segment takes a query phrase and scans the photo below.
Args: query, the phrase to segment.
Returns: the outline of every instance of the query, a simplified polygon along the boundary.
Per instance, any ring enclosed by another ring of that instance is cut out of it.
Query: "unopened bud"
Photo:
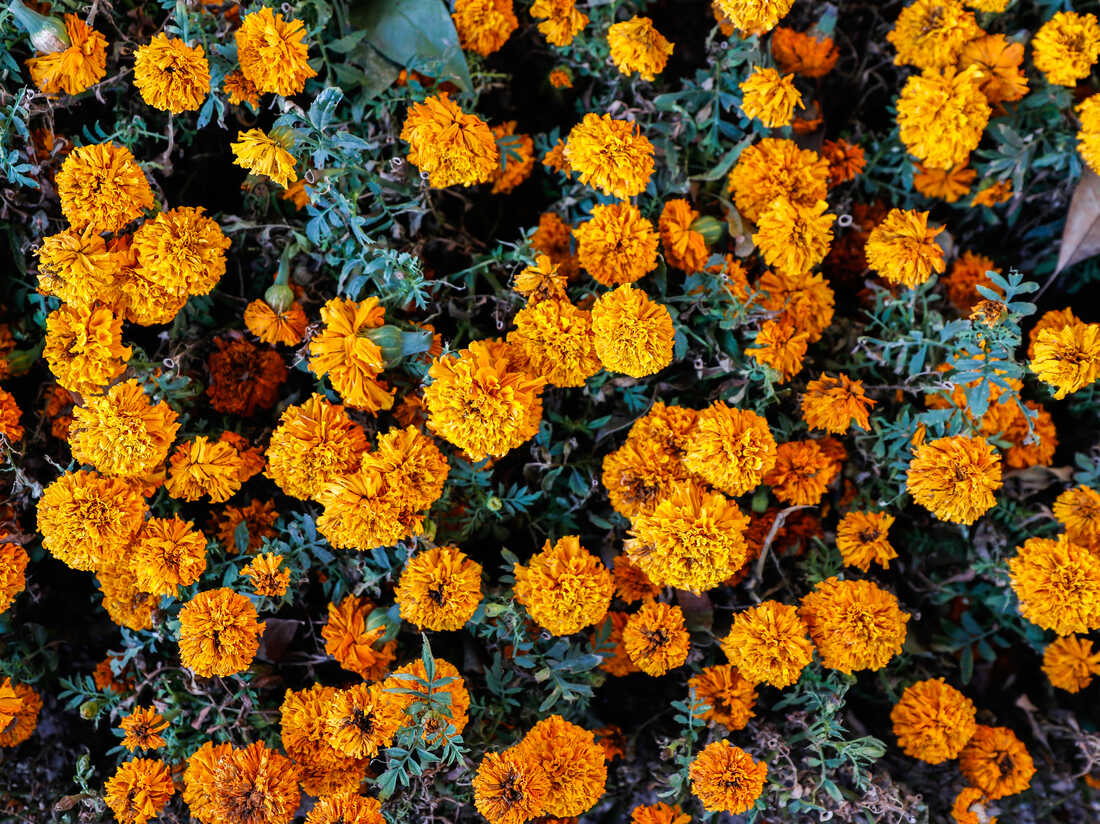
[[[695,231],[703,235],[705,242],[709,248],[714,245],[721,239],[727,228],[723,222],[712,216],[704,215],[693,221],[690,228]]]
[[[294,301],[294,292],[288,285],[276,283],[267,289],[264,294],[264,300],[278,315],[288,310]]]
[[[30,41],[35,50],[41,53],[50,53],[62,51],[72,44],[62,20],[40,14],[27,7],[19,0],[11,0],[8,9],[16,19],[28,32]]]

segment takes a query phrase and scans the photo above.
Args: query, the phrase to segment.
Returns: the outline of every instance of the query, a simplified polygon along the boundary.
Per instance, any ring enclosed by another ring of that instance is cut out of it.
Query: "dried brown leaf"
[[[1069,266],[1092,257],[1100,253],[1100,177],[1090,169],[1086,168],[1073,194],[1063,232],[1056,270],[1056,274]]]

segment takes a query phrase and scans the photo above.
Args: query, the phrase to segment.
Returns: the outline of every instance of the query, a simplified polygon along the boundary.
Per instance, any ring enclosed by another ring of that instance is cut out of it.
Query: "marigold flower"
[[[741,675],[754,684],[767,683],[778,688],[789,686],[797,681],[802,671],[813,658],[813,646],[807,635],[807,627],[800,618],[796,607],[769,600],[735,615],[729,634],[721,642],[721,646],[731,664],[737,668]]]
[[[967,251],[958,257],[953,264],[949,275],[945,280],[949,300],[962,313],[967,313],[983,298],[977,291],[978,285],[997,291],[988,277],[986,272],[993,271],[1000,274],[1001,270],[995,266],[992,260],[984,256]]]
[[[308,321],[300,303],[293,302],[284,310],[277,310],[264,300],[254,300],[246,306],[243,317],[247,328],[263,343],[295,346],[301,342],[304,336]]]
[[[36,691],[28,685],[13,682],[9,676],[0,685],[0,747],[15,747],[29,738],[35,730],[42,705],[42,700]]]
[[[755,412],[730,407],[719,400],[698,414],[696,424],[686,445],[684,463],[689,470],[703,478],[707,483],[734,497],[744,494],[760,484],[764,476],[775,464],[777,446],[766,420]]]
[[[1055,389],[1054,398],[1060,399],[1089,385],[1100,378],[1100,324],[1088,324],[1078,321],[1072,321],[1059,328],[1048,328],[1039,332],[1035,340],[1035,352],[1029,366],[1039,379]]]
[[[888,532],[895,519],[892,515],[882,512],[861,512],[855,511],[844,514],[837,526],[837,547],[841,554],[846,565],[854,566],[865,572],[869,570],[871,564],[876,563],[884,569],[888,568],[891,560],[899,556],[888,540]]]
[[[75,148],[65,159],[55,179],[62,211],[74,230],[79,231],[90,228],[97,232],[116,232],[154,206],[153,194],[145,174],[128,148],[108,142]]]
[[[386,824],[381,811],[381,802],[377,799],[349,793],[350,794],[330,795],[320,797],[305,819],[305,824]]]
[[[232,675],[247,670],[256,654],[264,627],[257,620],[256,610],[248,598],[226,587],[197,593],[179,612],[180,627],[179,642],[182,665],[198,675],[204,677]]]
[[[1095,173],[1100,167],[1100,95],[1091,95],[1076,107],[1081,126],[1078,135],[1077,149],[1082,159]]]
[[[560,216],[554,213],[542,213],[539,219],[538,227],[531,237],[532,248],[548,256],[552,263],[560,267],[561,273],[567,280],[575,277],[579,269],[579,261],[573,253],[571,239],[571,229]]]
[[[631,616],[625,612],[614,610],[609,610],[605,620],[609,623],[607,636],[602,645],[597,648],[597,644],[602,627],[598,627],[591,637],[593,647],[602,658],[600,669],[615,677],[620,677],[640,671],[631,659],[623,642],[623,634],[626,625]]]
[[[894,61],[897,65],[911,65],[921,69],[942,69],[955,65],[965,45],[983,34],[972,13],[964,9],[961,0],[917,0],[900,12],[894,27],[887,35],[887,40],[893,44],[898,52]]]
[[[1075,488],[1068,489],[1061,493],[1055,501],[1052,508],[1054,516],[1064,527],[1069,541],[1091,549],[1100,545],[1100,494],[1083,484]]]
[[[647,601],[637,612],[629,616],[622,633],[622,643],[631,661],[642,671],[651,676],[660,676],[684,664],[690,647],[690,636],[685,628],[684,617],[680,607],[655,601]]]
[[[745,348],[745,353],[762,365],[772,368],[778,375],[780,382],[789,380],[801,370],[808,344],[808,333],[798,329],[794,322],[786,317],[778,320],[770,320],[763,323],[754,340],[754,346]]]
[[[657,267],[658,236],[650,222],[630,203],[621,202],[608,205],[595,205],[591,212],[591,218],[574,229],[573,234],[578,243],[578,255],[581,265],[599,282],[606,286],[635,282]]]
[[[845,140],[825,140],[822,147],[822,155],[829,164],[829,186],[834,187],[843,183],[853,180],[863,172],[866,162],[864,151],[859,145],[852,144]]]
[[[281,597],[286,593],[290,578],[290,570],[281,567],[284,556],[272,553],[266,553],[254,556],[250,563],[241,569],[241,574],[250,579],[253,590],[257,595],[275,598]]]
[[[229,443],[222,441],[212,441],[206,436],[198,436],[178,445],[170,457],[166,487],[170,496],[188,501],[197,501],[204,495],[208,495],[212,503],[223,502],[232,496],[241,486],[240,473],[242,460],[236,449]]]
[[[742,730],[755,714],[753,710],[757,697],[753,683],[744,678],[734,666],[726,664],[708,667],[688,680],[688,685],[694,692],[693,713],[704,720],[717,722],[732,730]]]
[[[623,284],[616,289],[601,296],[592,309],[592,327],[595,337],[595,351],[605,368],[639,378],[656,373],[669,364],[673,356],[674,327],[667,307],[650,300],[643,291],[634,289],[628,284]]]
[[[486,753],[479,765],[472,782],[476,809],[492,824],[522,824],[543,813],[548,798],[550,787],[550,779],[540,759],[533,757],[520,745],[503,751]]]
[[[240,70],[259,92],[287,96],[297,94],[304,90],[306,80],[316,75],[316,71],[308,65],[308,46],[303,42],[305,27],[301,20],[288,21],[269,7],[261,7],[258,11],[245,15],[235,35]]]
[[[1054,539],[1034,537],[1027,539],[1008,562],[1012,587],[1018,597],[1023,617],[1045,629],[1052,629],[1060,635],[1087,632],[1100,627],[1100,560],[1083,547],[1073,543],[1063,534]]]
[[[778,23],[789,11],[795,0],[715,0],[715,4],[732,26],[741,31],[742,37],[763,34],[775,28]]]
[[[44,94],[51,95],[63,92],[69,95],[79,94],[102,80],[106,73],[106,57],[107,41],[105,37],[74,14],[66,14],[62,17],[70,45],[57,51],[41,53],[25,62],[33,82]]]
[[[607,775],[606,762],[603,749],[596,741],[593,733],[565,720],[559,715],[551,715],[534,726],[517,747],[526,757],[540,764],[549,779],[549,789],[544,801],[543,813],[560,818],[582,815],[597,803],[604,793]]]
[[[891,712],[893,730],[903,751],[910,756],[934,765],[957,757],[976,730],[974,703],[956,689],[946,684],[943,678],[917,681],[907,688]]]
[[[242,70],[236,69],[226,74],[223,80],[223,90],[232,105],[247,103],[254,108],[258,108],[260,101],[260,92]]]
[[[959,767],[964,777],[969,783],[982,791],[988,799],[995,800],[1024,791],[1029,785],[1035,770],[1032,759],[1025,746],[1009,728],[978,725],[974,734],[959,755]]]
[[[562,47],[570,45],[575,37],[589,23],[589,17],[576,9],[576,0],[534,0],[530,8],[531,17],[540,21],[537,27],[551,45]]]
[[[181,39],[168,37],[163,33],[158,33],[152,40],[135,51],[134,82],[145,102],[155,108],[175,114],[199,109],[210,90],[210,68],[201,45],[189,46]]]
[[[429,549],[408,560],[395,589],[395,599],[399,606],[401,618],[411,622],[419,628],[437,631],[461,629],[473,615],[482,599],[481,584],[482,567],[452,545]]]
[[[334,693],[329,703],[325,722],[329,740],[333,747],[346,755],[357,758],[374,758],[382,748],[390,746],[402,720],[401,707],[386,692],[382,683],[367,684],[363,683]]]
[[[981,84],[980,88],[990,104],[1018,101],[1026,95],[1029,88],[1027,78],[1021,68],[1025,52],[1023,43],[1009,41],[1003,34],[987,34],[968,42],[962,49],[958,65],[961,70],[976,65],[980,72]]]
[[[914,178],[914,189],[927,197],[941,199],[948,203],[954,203],[969,192],[971,186],[977,175],[976,171],[967,167],[965,163],[950,169],[933,169],[917,163]]]
[[[930,168],[949,169],[965,163],[969,155],[978,145],[992,112],[982,89],[982,74],[979,67],[971,66],[960,71],[949,68],[943,71],[928,69],[921,74],[909,76],[897,101],[897,117],[901,140],[913,156]]]
[[[104,789],[104,800],[120,824],[142,824],[157,816],[169,801],[175,790],[167,765],[158,759],[134,758],[121,764],[112,777],[106,781]]]
[[[353,596],[347,596],[338,604],[328,604],[328,622],[322,630],[322,636],[326,643],[326,653],[334,657],[342,668],[358,674],[367,680],[376,680],[384,674],[395,656],[396,642],[390,641],[378,648],[374,646],[386,631],[384,624],[368,630],[366,620],[373,607],[369,601]]]
[[[829,457],[816,440],[801,440],[778,445],[774,467],[764,476],[764,482],[772,487],[773,494],[782,502],[792,505],[817,505],[832,481],[836,476],[839,468]]]
[[[374,296],[359,302],[338,298],[331,299],[321,308],[321,318],[325,326],[310,342],[310,369],[320,377],[328,376],[333,386],[347,404],[374,412],[392,407],[393,398],[375,380],[384,367],[381,348],[370,336],[370,331],[383,325],[384,310]]]
[[[531,557],[526,565],[516,564],[515,571],[515,599],[525,606],[534,621],[554,635],[570,635],[588,626],[599,623],[606,615],[613,592],[612,576],[602,562],[581,546],[576,536],[564,536],[552,545],[547,541],[542,550]]]
[[[244,507],[226,506],[221,516],[216,518],[214,522],[217,539],[228,554],[236,554],[240,551],[251,553],[258,551],[265,538],[273,538],[278,534],[273,527],[279,516],[271,500],[263,501],[254,499]],[[238,546],[238,531],[243,526],[247,534],[247,546]]]
[[[743,97],[741,107],[744,114],[750,119],[759,119],[768,129],[790,125],[795,109],[803,104],[802,96],[795,86],[793,75],[782,76],[773,68],[763,68],[756,65],[746,80],[741,83],[740,87]]]
[[[397,669],[382,684],[390,698],[404,715],[403,726],[419,724],[427,742],[437,744],[449,740],[451,735],[460,735],[468,723],[470,697],[461,675],[456,667],[446,660],[436,658],[435,663],[435,674],[431,689],[423,683],[429,681],[424,663],[419,658]],[[409,710],[413,702],[443,702],[446,709],[417,712],[417,717],[410,716]],[[415,690],[417,695],[399,690]]]
[[[460,47],[465,50],[469,50],[486,57],[498,51],[518,27],[518,22],[513,9],[513,0],[456,0],[452,16],[459,38]]]
[[[333,546],[344,549],[368,550],[377,547],[392,546],[402,539],[416,535],[422,531],[423,515],[412,508],[407,500],[407,491],[389,482],[384,473],[372,468],[362,467],[358,472],[334,479],[318,493],[318,499],[325,509],[317,523],[318,529]]]
[[[37,505],[37,524],[44,548],[60,560],[75,569],[89,571],[106,562],[121,557],[142,525],[146,510],[144,498],[134,486],[120,479],[104,477],[95,472],[77,471],[61,475],[46,488]]]
[[[661,246],[665,259],[670,265],[689,273],[702,271],[708,258],[709,254],[704,236],[692,228],[694,222],[699,216],[699,212],[693,209],[688,201],[682,198],[675,198],[666,202],[662,210],[658,223]]]
[[[444,188],[455,185],[471,186],[491,180],[500,168],[499,148],[488,125],[476,115],[464,113],[445,92],[410,106],[400,137],[409,144],[408,160],[427,174],[431,187]],[[485,3],[506,2],[510,10],[512,0],[472,0]]]
[[[267,451],[267,475],[277,482],[285,493],[301,499],[316,499],[330,482],[355,471],[368,447],[363,429],[351,420],[342,406],[331,404],[318,394],[313,394],[305,403],[287,408],[281,416],[279,425],[272,434]]]
[[[662,73],[675,46],[657,31],[650,18],[636,15],[630,19],[613,24],[608,28],[607,35],[611,60],[622,74],[628,76],[636,72],[643,80],[652,82],[657,74]]]
[[[862,429],[869,429],[869,410],[876,402],[865,395],[862,382],[841,374],[834,378],[822,373],[821,377],[809,382],[801,401],[802,416],[810,429],[821,429],[836,435],[844,434],[853,424]]]
[[[119,261],[108,249],[102,238],[90,227],[81,232],[70,229],[45,237],[36,252],[38,259],[38,286],[42,293],[58,297],[73,309],[89,310],[101,297],[113,301],[117,290],[115,281],[119,268]]]
[[[835,215],[825,214],[829,204],[821,200],[812,205],[796,204],[784,198],[777,198],[759,217],[753,241],[759,248],[766,262],[782,273],[796,275],[806,272],[822,261],[829,250],[833,235],[831,228],[836,219]]]
[[[996,504],[993,492],[1002,486],[1001,457],[983,437],[951,436],[924,443],[916,448],[908,470],[907,488],[916,502],[927,509],[940,520],[970,525]]]
[[[293,763],[283,755],[270,749],[260,740],[242,748],[233,748],[214,766],[209,795],[209,824],[228,822],[235,824],[284,824],[293,819],[300,802],[297,771]]]
[[[225,272],[225,252],[231,244],[216,221],[206,216],[202,207],[179,207],[158,214],[153,220],[145,222],[133,235],[133,245],[138,257],[138,267],[144,277],[171,292],[201,295],[211,292]]]
[[[971,203],[972,207],[983,206],[992,208],[1011,199],[1013,195],[1012,186],[1010,181],[999,181],[979,191],[974,197]]]
[[[1048,82],[1052,84],[1072,87],[1091,73],[1092,67],[1100,57],[1100,24],[1094,14],[1080,14],[1070,11],[1056,13],[1039,28],[1032,40],[1034,65],[1045,75]]]
[[[817,32],[800,33],[790,28],[780,26],[773,31],[770,40],[771,53],[783,74],[796,73],[808,78],[821,78],[833,70],[839,57],[839,52],[833,40]]]
[[[660,588],[651,581],[642,569],[631,561],[625,551],[614,559],[612,573],[615,595],[627,604],[656,597],[660,594]]]
[[[955,824],[997,824],[997,818],[988,816],[982,803],[980,803],[985,797],[981,790],[973,787],[964,787],[957,795],[953,804],[951,814]]]
[[[153,406],[139,383],[132,379],[111,387],[105,395],[87,397],[84,406],[74,409],[74,418],[70,430],[70,445],[76,460],[91,465],[104,474],[130,476],[148,473],[164,461],[179,426],[176,413],[162,401]]]
[[[141,749],[153,750],[165,746],[165,739],[159,734],[169,727],[167,721],[151,707],[136,706],[130,714],[121,720],[120,728],[125,734],[122,741],[122,745],[131,752]]]
[[[601,364],[596,352],[591,313],[578,308],[566,298],[530,303],[518,312],[514,319],[516,330],[508,334],[508,341],[520,349],[528,362],[532,373],[545,379],[550,385],[564,387],[583,386],[585,381],[600,370]]]
[[[96,570],[96,582],[102,594],[102,604],[111,621],[120,626],[136,631],[153,629],[153,614],[157,606],[158,598],[140,590],[133,568],[124,560],[112,559],[99,565]]]
[[[0,389],[0,436],[4,437],[10,445],[22,439],[25,429],[20,425],[21,412],[13,395],[5,390]]]
[[[689,772],[692,791],[708,812],[726,811],[735,815],[751,810],[762,793],[768,772],[766,763],[756,761],[746,752],[730,744],[727,739],[709,743],[692,761]]]
[[[777,199],[783,198],[802,206],[812,206],[826,198],[828,192],[829,162],[811,150],[801,149],[792,140],[765,138],[758,143],[745,149],[729,174],[729,184],[734,196],[736,206],[741,215],[753,222]]]
[[[292,133],[287,130],[276,129],[267,134],[262,129],[251,129],[238,133],[236,142],[231,143],[230,147],[235,157],[234,163],[252,173],[266,176],[279,185],[286,187],[298,179],[295,169],[296,160],[289,150],[295,146]]]
[[[9,608],[18,594],[24,590],[26,582],[25,571],[29,561],[29,556],[20,544],[15,542],[15,538],[0,529],[0,615]]]
[[[928,212],[892,209],[887,215],[871,232],[865,248],[868,265],[891,283],[915,287],[927,281],[932,274],[944,271],[945,265],[943,250],[934,240],[943,230],[944,226],[928,225]]]
[[[1090,685],[1094,675],[1100,674],[1100,652],[1093,653],[1093,641],[1072,635],[1058,638],[1045,648],[1042,667],[1053,686],[1071,693],[1076,693]]]
[[[280,727],[282,744],[287,753],[294,761],[299,773],[303,790],[312,795],[342,794],[359,791],[362,777],[367,768],[367,759],[351,758],[336,750],[328,740],[326,721],[329,704],[337,688],[314,684],[310,688],[297,691],[287,690],[280,708]]]
[[[538,254],[535,265],[525,267],[514,279],[513,288],[515,292],[526,299],[530,305],[545,300],[567,300],[565,288],[567,278],[559,272],[560,266],[552,261],[548,255]]]
[[[901,652],[906,636],[906,625],[910,616],[901,610],[896,597],[870,581],[843,580],[833,577],[817,583],[813,591],[803,597],[799,615],[805,623],[826,667],[849,674],[858,670],[879,670],[886,666],[894,656]]]
[[[613,507],[627,518],[632,518],[643,512],[650,511],[659,501],[670,493],[675,482],[689,480],[689,474],[683,466],[681,457],[664,449],[661,444],[644,439],[630,437],[621,448],[604,456],[601,479]]]
[[[509,193],[529,177],[534,167],[534,141],[528,134],[515,135],[516,121],[508,121],[492,128],[492,132],[504,159],[504,168],[498,166],[493,175],[493,185],[491,190],[493,194]]]
[[[158,596],[176,596],[179,586],[188,586],[196,582],[206,567],[207,561],[205,535],[193,529],[193,523],[174,518],[152,518],[145,523],[136,537],[132,555],[129,561],[139,590]]]
[[[644,191],[654,170],[653,145],[639,130],[637,123],[614,119],[609,115],[600,116],[589,112],[569,133],[564,152],[572,170],[579,173],[580,182],[615,198],[622,199],[632,197]]]

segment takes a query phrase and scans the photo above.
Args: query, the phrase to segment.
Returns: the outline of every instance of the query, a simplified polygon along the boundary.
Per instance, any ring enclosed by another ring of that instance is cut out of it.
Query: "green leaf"
[[[472,91],[472,83],[464,54],[459,45],[457,32],[444,4],[439,0],[370,0],[353,11],[351,21],[365,31],[366,40],[384,56],[400,67],[421,70],[439,79],[449,79],[463,91]]]

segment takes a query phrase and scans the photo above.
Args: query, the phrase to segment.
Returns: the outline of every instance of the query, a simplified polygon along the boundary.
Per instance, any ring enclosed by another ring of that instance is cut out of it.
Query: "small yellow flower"
[[[267,176],[276,183],[284,187],[298,179],[295,169],[296,160],[289,150],[294,144],[292,134],[285,130],[273,130],[269,135],[259,128],[238,133],[238,142],[231,143],[231,148],[235,157],[235,164],[253,173]]]
[[[607,36],[612,61],[623,75],[629,76],[636,72],[643,80],[652,81],[663,70],[674,48],[673,44],[660,34],[655,28],[651,19],[646,17],[635,16],[627,20],[612,24],[608,29]]]
[[[740,87],[743,95],[742,110],[747,117],[759,119],[767,128],[775,128],[790,125],[795,109],[802,105],[802,96],[795,86],[793,75],[782,76],[773,68],[764,68],[757,66]]]

